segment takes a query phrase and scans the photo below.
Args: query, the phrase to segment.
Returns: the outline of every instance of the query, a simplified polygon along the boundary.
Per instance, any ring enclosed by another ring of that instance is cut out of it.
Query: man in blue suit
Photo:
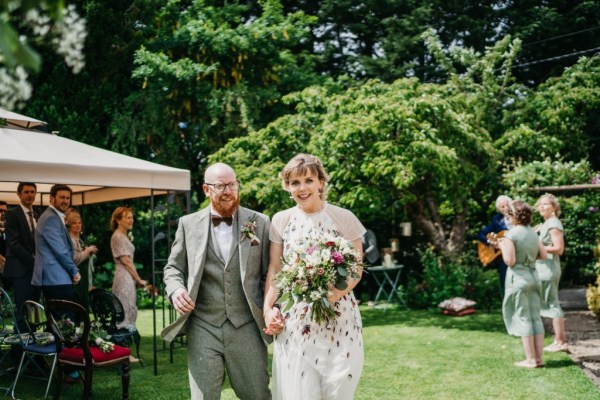
[[[60,299],[72,301],[76,301],[76,298],[73,285],[78,283],[81,278],[80,274],[74,262],[72,242],[66,229],[64,219],[64,214],[70,206],[72,190],[66,185],[54,185],[50,191],[50,205],[42,214],[37,224],[35,232],[35,261],[32,281],[32,285],[41,287],[46,299]]]
[[[11,286],[14,292],[16,324],[21,332],[26,331],[27,327],[22,314],[22,305],[28,300],[39,301],[40,295],[39,288],[32,286],[31,281],[33,272],[35,251],[34,234],[36,222],[38,216],[33,207],[36,198],[37,188],[36,184],[32,182],[19,182],[17,189],[17,195],[20,201],[19,205],[8,210],[5,215],[6,259],[3,280],[6,290]]]
[[[477,239],[488,246],[487,235],[490,233],[497,233],[509,229],[508,223],[506,217],[512,200],[509,196],[501,195],[496,199],[496,213],[492,218],[491,222],[477,233]],[[505,283],[506,273],[508,266],[504,262],[502,256],[500,256],[491,264],[497,268],[499,276],[500,288],[502,299],[504,296]]]

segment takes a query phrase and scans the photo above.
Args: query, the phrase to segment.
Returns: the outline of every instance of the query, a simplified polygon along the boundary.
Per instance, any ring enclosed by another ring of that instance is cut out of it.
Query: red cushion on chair
[[[103,363],[112,362],[121,359],[129,358],[131,351],[131,349],[115,345],[113,350],[109,353],[105,353],[98,347],[89,347],[94,365],[102,365]],[[73,365],[85,365],[83,350],[80,348],[65,348],[58,356],[59,361]]]

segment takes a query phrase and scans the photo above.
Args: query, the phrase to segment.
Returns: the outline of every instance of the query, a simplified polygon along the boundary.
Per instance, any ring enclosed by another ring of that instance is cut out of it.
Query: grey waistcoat
[[[239,247],[236,239],[237,223],[234,223],[234,240],[229,261],[226,266],[212,232],[212,228],[209,230],[208,247],[204,269],[199,287],[195,308],[193,315],[214,326],[220,327],[227,319],[237,328],[254,319],[247,302],[242,285],[240,272],[239,253]]]

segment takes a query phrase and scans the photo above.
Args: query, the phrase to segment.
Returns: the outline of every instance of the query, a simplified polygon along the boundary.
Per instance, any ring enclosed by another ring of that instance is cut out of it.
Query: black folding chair
[[[123,321],[125,317],[124,308],[121,302],[116,295],[104,289],[96,288],[90,291],[90,306],[96,322],[100,322],[109,335],[108,339],[119,346],[131,347],[131,343],[135,343],[137,357],[140,361],[140,364],[143,368],[143,363],[140,357],[139,350],[141,339],[139,332],[135,328],[131,329],[127,328],[117,328],[117,324]]]

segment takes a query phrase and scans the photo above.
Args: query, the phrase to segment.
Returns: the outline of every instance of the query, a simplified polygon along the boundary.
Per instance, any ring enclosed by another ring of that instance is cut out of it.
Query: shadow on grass
[[[385,309],[373,308],[361,308],[361,314],[364,327],[374,326],[399,325],[403,325],[409,327],[435,327],[443,329],[452,329],[489,332],[506,332],[502,317],[500,310],[488,312],[483,312],[477,311],[476,313],[461,317],[456,317],[444,315],[438,311],[428,310],[408,310],[395,306],[391,306]]]
[[[559,368],[564,368],[571,367],[578,364],[574,363],[571,359],[567,358],[568,359],[552,360],[547,360],[543,361],[545,362],[544,368],[554,369]]]

